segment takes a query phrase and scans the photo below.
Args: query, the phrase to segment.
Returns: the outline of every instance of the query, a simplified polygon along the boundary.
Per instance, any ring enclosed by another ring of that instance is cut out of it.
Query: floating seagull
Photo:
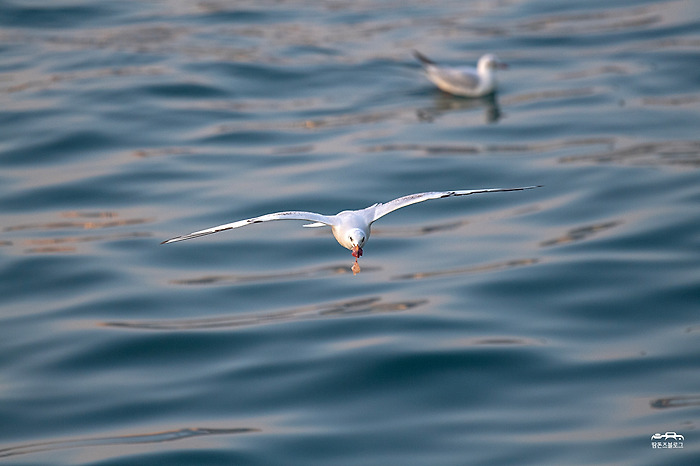
[[[313,212],[299,211],[288,211],[272,213],[209,228],[169,239],[160,244],[165,244],[177,242],[258,223],[280,220],[300,220],[313,222],[302,227],[318,227],[331,226],[333,235],[340,245],[352,251],[352,256],[356,258],[352,269],[355,274],[360,270],[357,259],[363,255],[363,247],[369,238],[372,223],[387,214],[403,207],[428,200],[482,193],[495,192],[519,191],[535,188],[539,186],[512,188],[495,188],[418,193],[401,197],[385,203],[377,203],[364,209],[343,211],[335,215],[328,216]]]
[[[469,67],[453,67],[441,66],[415,50],[414,55],[423,65],[429,79],[439,88],[444,91],[458,96],[475,97],[483,96],[494,92],[497,86],[496,75],[496,69],[506,69],[508,65],[499,60],[495,55],[489,54],[484,55],[478,60],[477,68]]]

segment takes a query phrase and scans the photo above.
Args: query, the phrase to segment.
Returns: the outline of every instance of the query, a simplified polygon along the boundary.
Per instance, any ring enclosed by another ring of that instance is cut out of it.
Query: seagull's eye
[[[349,237],[350,241],[354,241],[353,240],[352,236]]]

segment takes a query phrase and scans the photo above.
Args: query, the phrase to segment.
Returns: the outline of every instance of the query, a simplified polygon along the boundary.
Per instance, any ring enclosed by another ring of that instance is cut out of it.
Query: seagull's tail
[[[424,66],[433,65],[437,64],[435,62],[419,52],[420,51],[414,50],[413,49],[413,54],[415,58],[419,60]]]

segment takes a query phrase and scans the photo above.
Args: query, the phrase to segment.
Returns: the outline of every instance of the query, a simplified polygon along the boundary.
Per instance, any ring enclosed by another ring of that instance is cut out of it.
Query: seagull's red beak
[[[352,252],[352,256],[356,258],[358,258],[362,256],[363,255],[363,251],[362,248],[356,245],[356,246],[353,247]]]

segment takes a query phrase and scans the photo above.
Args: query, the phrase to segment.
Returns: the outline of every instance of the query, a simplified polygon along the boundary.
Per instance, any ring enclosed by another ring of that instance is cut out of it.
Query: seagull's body
[[[479,60],[476,68],[470,67],[451,67],[439,65],[419,52],[414,50],[414,56],[422,63],[428,78],[439,88],[444,91],[455,95],[469,97],[479,97],[495,92],[497,85],[496,70],[500,68],[507,68],[506,64],[498,59],[495,55],[489,54],[483,55]]]
[[[535,188],[535,186],[512,188],[495,188],[418,193],[401,197],[385,203],[377,203],[364,209],[342,211],[335,215],[328,216],[313,212],[299,211],[288,211],[272,213],[256,217],[220,225],[169,239],[160,244],[168,244],[245,226],[256,223],[280,220],[301,220],[313,223],[302,225],[306,227],[317,227],[330,226],[334,236],[340,245],[352,251],[354,257],[359,258],[363,253],[362,248],[369,238],[372,223],[387,214],[403,207],[428,200],[481,193],[496,192],[518,191]]]

